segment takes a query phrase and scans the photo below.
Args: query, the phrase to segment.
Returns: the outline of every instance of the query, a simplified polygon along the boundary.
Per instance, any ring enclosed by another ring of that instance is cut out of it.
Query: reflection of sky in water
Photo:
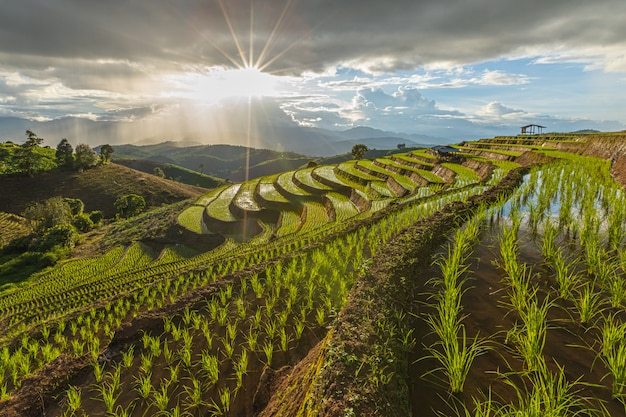
[[[549,217],[554,223],[558,222],[559,216],[563,203],[563,194],[560,190],[566,185],[568,180],[567,167],[563,167],[560,169],[552,169],[548,168],[536,171],[533,175],[528,174],[523,177],[523,182],[517,190],[502,206],[493,208],[493,214],[497,214],[503,221],[510,221],[510,214],[513,207],[516,206],[519,216],[523,223],[528,221],[532,207],[537,208],[539,204],[539,198],[543,189],[544,180],[543,175],[558,175],[560,179],[559,187],[550,198],[550,204],[543,214],[543,218]],[[595,197],[593,204],[598,213],[605,211],[602,205],[602,199],[606,192],[615,193],[620,200],[623,196],[623,190],[619,189],[608,189],[602,185],[598,184],[593,188],[597,188],[598,192]],[[570,210],[571,218],[582,221],[582,201],[576,201],[575,192]],[[607,216],[600,216],[601,228],[606,227]],[[528,195],[524,200],[524,194]],[[528,188],[533,186],[532,191]]]

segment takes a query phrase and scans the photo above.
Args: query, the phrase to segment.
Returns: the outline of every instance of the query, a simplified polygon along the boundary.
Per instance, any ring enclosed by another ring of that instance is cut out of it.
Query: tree
[[[27,139],[16,152],[18,168],[25,172],[31,177],[39,170],[40,163],[43,158],[41,154],[37,152],[37,148],[43,143],[44,139],[38,137],[35,133],[30,130],[26,130]]]
[[[397,149],[402,150],[400,149],[405,149],[406,147],[407,146],[403,143],[399,143],[398,145],[397,143]]]
[[[73,168],[74,161],[74,157],[73,153],[74,151],[72,146],[66,138],[63,138],[57,146],[56,151],[56,158],[58,166],[70,169]]]
[[[106,144],[101,146],[100,150],[100,154],[103,163],[107,163],[110,162],[111,157],[114,152],[114,148],[109,144]]]
[[[98,159],[96,152],[87,144],[78,144],[75,151],[76,155],[76,162],[75,164],[77,169],[87,169],[96,166]]]
[[[41,203],[34,203],[26,209],[23,215],[29,222],[32,228],[38,232],[42,232],[55,226],[66,224],[70,224],[72,221],[72,211],[69,205],[60,197],[53,197]]]
[[[82,200],[77,198],[63,198],[63,202],[67,204],[70,208],[72,215],[75,216],[79,214],[82,214],[84,210],[84,204]]]
[[[127,218],[132,217],[142,212],[146,204],[145,200],[142,196],[135,194],[129,194],[121,196],[115,201],[114,206],[116,209],[119,216],[123,218]]]
[[[163,170],[159,167],[155,167],[153,170],[153,174],[158,177],[163,178],[165,178],[165,174]]]
[[[93,229],[95,225],[93,221],[89,215],[85,213],[81,213],[74,216],[73,224],[79,231],[83,232],[87,232]]]
[[[53,227],[46,231],[42,238],[39,249],[42,250],[50,250],[57,246],[64,248],[72,248],[75,246],[77,239],[77,235],[73,226],[69,224],[61,224]]]
[[[205,168],[204,163],[200,163],[199,166],[199,171],[202,176],[204,169]]]
[[[365,154],[368,150],[367,146],[363,144],[355,144],[352,148],[351,153],[354,159],[358,160],[362,159]]]

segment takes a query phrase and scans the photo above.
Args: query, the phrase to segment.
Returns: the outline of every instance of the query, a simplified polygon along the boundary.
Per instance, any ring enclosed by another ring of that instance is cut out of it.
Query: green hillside
[[[0,143],[0,176],[5,175],[23,175],[26,173],[23,167],[17,162],[19,153],[22,148],[21,146],[10,142]],[[37,157],[36,168],[36,172],[44,172],[49,171],[57,167],[55,152],[55,150],[48,147],[40,147],[38,146],[32,149]]]
[[[31,202],[42,201],[49,198],[59,196],[69,198],[78,198],[85,202],[85,211],[101,210],[106,217],[113,217],[115,213],[114,202],[119,196],[133,193],[143,196],[149,206],[158,206],[183,200],[206,192],[205,188],[190,186],[137,171],[111,162],[82,172],[56,170],[39,174],[31,178],[23,176],[9,177],[2,177],[0,181],[2,185],[2,194],[0,198],[0,211],[17,214],[21,214]]]
[[[121,159],[146,160],[179,166],[215,177],[227,179],[231,181],[241,181],[245,179],[279,172],[301,166],[307,163],[311,158],[291,152],[281,152],[264,149],[257,149],[240,146],[224,145],[200,145],[184,147],[175,142],[166,142],[161,144],[140,146],[132,145],[116,145],[115,149],[114,160]]]
[[[155,168],[161,169],[164,174],[165,178],[185,184],[206,188],[208,189],[217,187],[225,183],[224,180],[189,169],[181,167],[175,165],[146,160],[116,159],[115,163],[143,172],[151,174],[155,174]]]

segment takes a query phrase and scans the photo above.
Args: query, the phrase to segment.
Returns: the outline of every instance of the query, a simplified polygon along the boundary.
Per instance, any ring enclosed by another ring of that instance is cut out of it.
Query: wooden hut
[[[521,129],[521,134],[528,134],[532,135],[535,134],[541,134],[546,127],[538,125],[532,124],[528,124],[530,125],[522,126]]]

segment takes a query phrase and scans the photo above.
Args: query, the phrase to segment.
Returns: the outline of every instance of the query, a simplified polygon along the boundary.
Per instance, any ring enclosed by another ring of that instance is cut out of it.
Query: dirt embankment
[[[261,415],[290,417],[304,414],[314,416],[342,416],[347,415],[370,416],[410,416],[408,392],[408,347],[402,343],[400,334],[407,325],[406,309],[418,282],[419,271],[428,265],[432,253],[445,239],[448,233],[468,218],[482,202],[492,203],[501,195],[511,193],[521,183],[525,168],[513,171],[497,186],[465,203],[452,203],[433,216],[416,223],[399,235],[376,256],[369,271],[357,282],[328,339],[322,342],[319,349],[312,350],[308,357],[297,366],[273,397]],[[288,392],[299,392],[287,407],[284,402]]]
[[[585,155],[597,157],[610,160],[612,164],[611,169],[611,173],[616,180],[620,182],[624,186],[626,186],[626,132],[621,132],[608,135],[601,135],[590,137],[587,141],[585,146],[581,153]]]

